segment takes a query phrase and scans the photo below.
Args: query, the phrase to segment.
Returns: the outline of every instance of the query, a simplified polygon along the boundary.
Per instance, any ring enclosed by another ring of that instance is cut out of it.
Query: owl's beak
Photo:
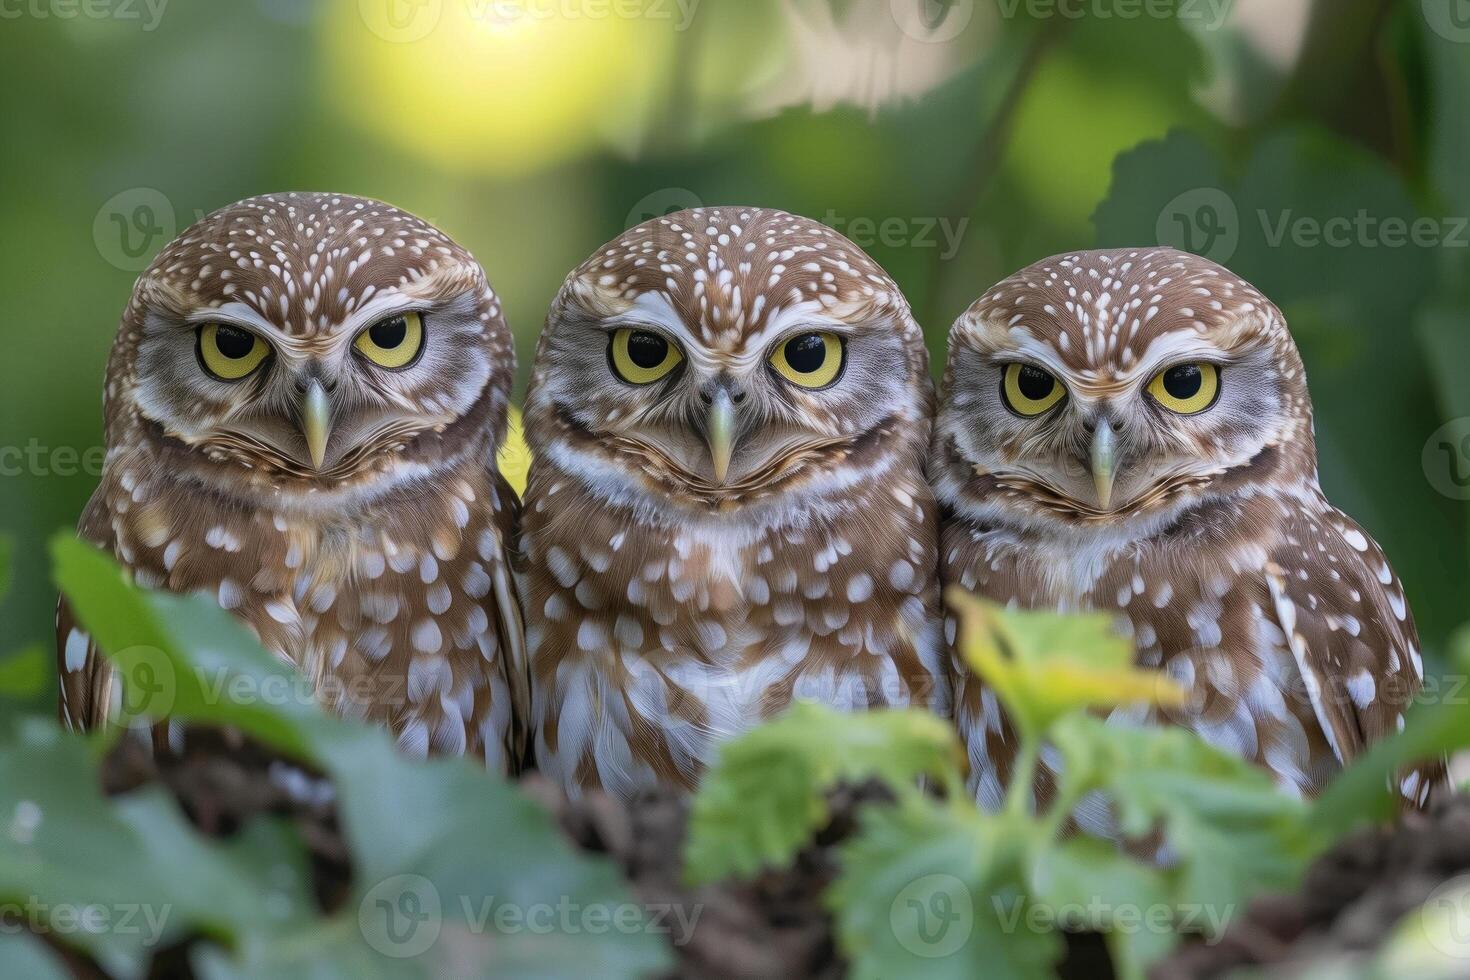
[[[1116,474],[1117,432],[1106,418],[1100,419],[1092,439],[1090,457],[1090,467],[1100,506],[1104,510],[1110,510],[1114,483]]]
[[[705,431],[716,481],[721,484],[725,482],[733,450],[735,426],[735,409],[733,400],[728,390],[721,384],[714,393],[707,410]]]
[[[303,395],[300,407],[300,424],[314,468],[319,470],[324,462],[331,423],[330,406],[326,392],[319,379],[313,378]]]

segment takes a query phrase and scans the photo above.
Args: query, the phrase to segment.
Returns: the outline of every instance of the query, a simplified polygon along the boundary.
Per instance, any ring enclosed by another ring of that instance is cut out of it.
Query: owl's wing
[[[526,761],[531,720],[530,670],[525,638],[523,618],[513,568],[517,542],[519,503],[515,491],[499,473],[494,472],[497,499],[496,520],[501,552],[492,572],[492,591],[496,606],[502,664],[512,699],[512,741],[510,763],[513,771]]]
[[[81,731],[92,730],[105,724],[109,708],[112,671],[110,662],[101,655],[90,636],[75,619],[64,596],[59,596],[56,618],[57,657],[59,681],[59,698],[58,711],[61,722],[70,730]],[[100,486],[89,502],[78,525],[78,537],[109,551],[112,546],[110,522],[104,489]]]
[[[1351,518],[1324,503],[1321,509],[1297,509],[1288,516],[1284,542],[1270,554],[1263,570],[1273,611],[1299,669],[1311,706],[1339,763],[1348,764],[1375,741],[1399,730],[1406,710],[1422,686],[1423,672],[1418,636],[1402,587],[1379,546]],[[1446,778],[1442,759],[1404,775],[1400,788],[1408,802],[1420,807],[1428,800],[1429,789]]]

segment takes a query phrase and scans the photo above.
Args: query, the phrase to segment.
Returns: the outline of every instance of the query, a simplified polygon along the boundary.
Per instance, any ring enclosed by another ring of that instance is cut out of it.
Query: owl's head
[[[953,326],[940,410],[935,428],[934,475],[942,498],[978,520],[1068,526],[1165,520],[1193,501],[1278,484],[1316,480],[1311,410],[1302,363],[1279,310],[1253,287],[1214,262],[1171,248],[1082,252],[1046,259],[999,283],[971,306]]]
[[[471,454],[490,455],[503,430],[514,361],[513,345],[498,302],[475,259],[436,228],[387,204],[344,195],[293,193],[249,198],[206,216],[165,247],[137,282],[113,351],[106,390],[109,446],[148,444],[176,475],[219,487],[328,500],[341,490],[372,490]]]
[[[856,479],[865,469],[888,464],[895,444],[918,460],[924,449],[931,396],[923,339],[897,286],[872,260],[834,230],[803,218],[768,209],[731,207],[688,210],[642,223],[600,249],[568,277],[553,306],[541,339],[527,404],[527,432],[534,449],[612,495],[655,496],[664,503],[723,510],[801,488],[807,492],[832,479]]]

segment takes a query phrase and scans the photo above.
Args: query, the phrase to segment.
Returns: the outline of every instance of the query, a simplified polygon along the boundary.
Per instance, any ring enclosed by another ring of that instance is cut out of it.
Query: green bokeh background
[[[436,222],[480,257],[503,299],[521,351],[520,384],[547,306],[568,269],[631,223],[695,202],[776,206],[831,222],[853,237],[898,278],[927,332],[938,368],[949,323],[990,284],[1021,266],[1064,249],[1166,242],[1210,253],[1253,281],[1284,306],[1303,351],[1318,409],[1323,481],[1330,495],[1378,536],[1405,579],[1431,660],[1463,619],[1470,575],[1461,471],[1470,474],[1470,362],[1470,188],[1470,2],[1458,0],[494,0],[0,0],[0,294],[6,301],[0,332],[0,522],[16,544],[14,585],[3,609],[3,651],[50,641],[53,599],[42,546],[55,529],[72,525],[95,484],[101,426],[100,392],[111,338],[136,273],[165,241],[201,214],[249,194],[291,189],[332,190],[383,198]],[[1422,218],[1420,241],[1398,244],[1391,226]],[[1312,227],[1342,234],[1319,242]]]

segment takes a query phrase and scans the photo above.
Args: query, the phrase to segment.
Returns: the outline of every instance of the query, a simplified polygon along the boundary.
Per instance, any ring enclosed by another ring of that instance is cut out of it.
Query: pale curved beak
[[[303,395],[300,407],[300,423],[313,467],[320,470],[325,458],[331,423],[330,404],[325,390],[320,381],[313,378]]]
[[[1111,510],[1112,495],[1117,469],[1117,433],[1108,420],[1101,419],[1092,439],[1090,457],[1090,467],[1100,507],[1105,511]]]
[[[733,451],[735,426],[735,407],[729,392],[721,386],[715,393],[707,410],[706,423],[706,437],[711,457],[715,479],[722,485],[726,479]]]

